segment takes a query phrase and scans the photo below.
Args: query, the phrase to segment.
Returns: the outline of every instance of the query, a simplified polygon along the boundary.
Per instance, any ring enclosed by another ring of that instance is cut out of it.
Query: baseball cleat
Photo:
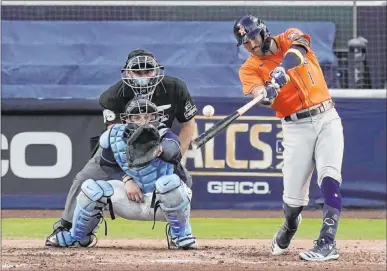
[[[271,249],[271,254],[275,256],[282,255],[289,246],[291,241],[295,234],[300,224],[301,224],[302,218],[301,213],[297,218],[297,227],[294,229],[289,229],[286,220],[284,223],[281,227],[280,229],[275,235],[272,240]]]
[[[337,260],[339,257],[339,253],[338,255],[335,242],[333,243],[327,243],[324,238],[319,240],[315,240],[314,243],[315,247],[311,250],[312,251],[299,253],[300,258],[307,261],[322,261]]]
[[[61,220],[59,220],[53,224],[53,232],[46,238],[45,245],[47,247],[61,247],[60,243],[58,239],[58,234],[62,234],[61,233],[66,231],[69,232],[70,230],[70,228],[62,225]]]
[[[168,249],[175,249],[192,250],[197,249],[197,247],[196,238],[191,234],[187,234],[186,236],[182,237],[172,237],[172,234],[171,229],[169,223],[167,223],[166,226],[166,234],[168,245]]]
[[[47,247],[60,247],[60,245],[57,238],[57,234],[63,231],[64,230],[61,226],[60,228],[55,229],[53,233],[46,238],[45,245]]]
[[[170,243],[170,247],[171,249],[176,248],[174,249],[192,250],[197,249],[197,246],[195,238],[190,234],[184,237],[176,238],[171,239]]]
[[[48,247],[92,247],[96,245],[97,243],[97,239],[95,235],[93,234],[90,235],[85,237],[85,239],[81,241],[77,241],[73,238],[68,230],[62,228],[58,228],[46,239],[45,246]]]

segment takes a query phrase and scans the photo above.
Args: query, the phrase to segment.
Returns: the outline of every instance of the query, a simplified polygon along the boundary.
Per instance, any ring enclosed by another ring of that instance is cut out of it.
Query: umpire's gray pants
[[[100,160],[102,149],[100,146],[94,155],[87,163],[84,167],[76,176],[70,189],[67,197],[64,211],[61,218],[69,222],[72,222],[74,212],[76,205],[76,199],[81,190],[81,186],[84,181],[88,179],[99,180],[109,180],[109,176],[110,176],[116,172],[116,169],[107,167],[100,168]],[[192,178],[186,169],[184,168],[188,177],[186,185],[190,188],[192,187]]]

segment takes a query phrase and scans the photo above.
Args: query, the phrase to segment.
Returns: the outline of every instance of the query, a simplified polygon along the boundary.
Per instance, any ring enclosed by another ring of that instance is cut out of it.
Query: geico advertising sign
[[[242,116],[223,131],[199,149],[195,149],[189,148],[181,161],[194,176],[247,176],[278,177],[282,176],[283,157],[282,154],[283,150],[282,143],[283,136],[281,124],[277,117]],[[209,118],[198,116],[196,119],[196,124],[195,137],[207,130],[225,116],[220,116]],[[247,184],[243,184],[243,192],[247,188]],[[218,191],[218,187],[210,189]],[[221,188],[225,191],[229,188]]]
[[[1,176],[3,177],[11,170],[14,175],[20,178],[37,179],[55,179],[64,177],[70,173],[72,166],[72,143],[70,139],[66,134],[58,132],[23,132],[15,135],[12,139],[8,139],[5,135],[1,134],[1,151],[9,151],[9,159],[2,158],[1,163]],[[35,165],[29,165],[26,158],[27,148],[32,145],[50,145],[55,148],[56,152],[55,164],[46,166],[46,165],[37,165],[35,164],[41,162],[38,152],[32,154]]]
[[[235,181],[209,181],[207,184],[207,192],[211,194],[259,194],[263,195],[266,194],[270,194],[270,190],[268,182],[261,182],[239,181],[241,182]]]

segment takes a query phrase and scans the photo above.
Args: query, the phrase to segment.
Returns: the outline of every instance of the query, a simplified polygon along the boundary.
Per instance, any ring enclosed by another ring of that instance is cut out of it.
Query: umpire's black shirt
[[[169,76],[165,76],[159,85],[157,85],[152,98],[152,102],[158,106],[162,106],[167,109],[164,110],[165,117],[162,122],[168,127],[171,128],[175,117],[179,123],[183,123],[192,119],[197,113],[196,107],[190,95],[186,85],[183,81],[177,78]],[[121,80],[112,86],[101,95],[99,101],[100,105],[104,108],[103,115],[105,124],[108,125],[112,123],[120,123],[120,113],[124,113],[126,104],[134,98],[134,93],[129,86],[128,86]]]

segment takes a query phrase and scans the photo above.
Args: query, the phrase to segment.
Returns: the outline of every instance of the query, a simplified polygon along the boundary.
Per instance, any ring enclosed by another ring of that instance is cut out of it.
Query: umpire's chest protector
[[[159,159],[154,160],[145,167],[137,168],[130,168],[128,167],[126,151],[126,142],[124,138],[125,125],[119,124],[113,126],[110,133],[109,140],[110,146],[113,152],[115,159],[118,164],[127,175],[133,178],[140,187],[144,193],[148,193],[152,192],[155,187],[155,183],[157,179],[163,176],[173,174],[174,170],[174,166]]]

